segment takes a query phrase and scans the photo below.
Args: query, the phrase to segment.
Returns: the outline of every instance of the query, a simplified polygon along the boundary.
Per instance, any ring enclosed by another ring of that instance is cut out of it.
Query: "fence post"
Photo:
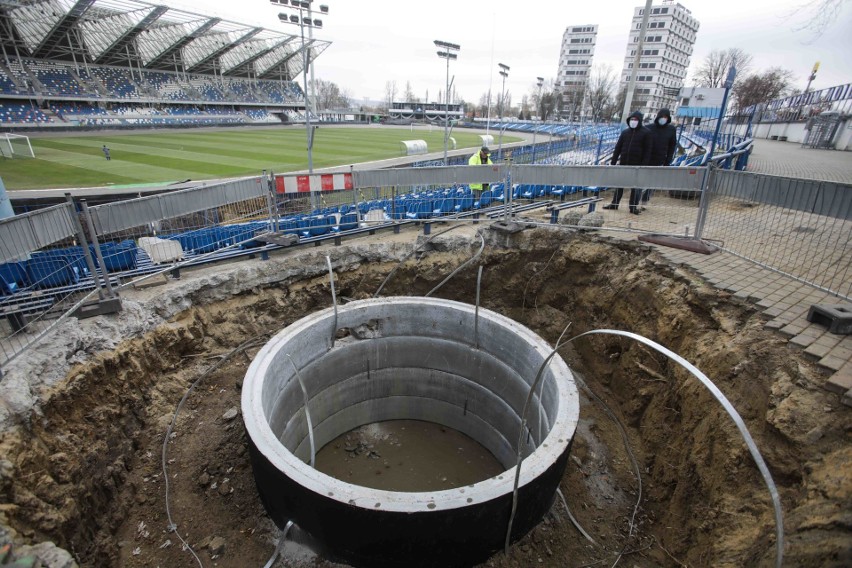
[[[107,289],[108,295],[111,298],[115,298],[116,294],[113,289],[108,275],[93,222],[85,199],[81,199],[80,201],[83,214],[85,218],[97,260]]]
[[[270,176],[267,176],[266,170],[263,170],[262,179],[262,183],[265,183],[267,188],[266,197],[269,216],[270,227],[273,232],[278,233],[279,229],[279,217],[277,213],[277,208],[273,199],[274,185],[274,173],[270,172]]]
[[[504,183],[504,221],[508,222],[511,217],[510,213],[512,206],[513,189],[512,187],[511,164],[507,162],[505,182]]]
[[[710,162],[706,167],[705,175],[702,184],[694,237],[695,240],[701,240],[706,219],[710,203],[710,198],[709,193],[715,186],[715,167]]]
[[[98,273],[94,263],[91,257],[91,252],[81,224],[72,198],[70,193],[66,191],[65,195],[66,201],[70,209],[70,213],[78,241],[82,249],[85,261],[98,291],[99,300],[104,300],[103,290],[97,281]]]

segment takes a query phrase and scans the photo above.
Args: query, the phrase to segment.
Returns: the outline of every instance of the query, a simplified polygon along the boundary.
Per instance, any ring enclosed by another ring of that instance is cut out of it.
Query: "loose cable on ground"
[[[299,370],[296,366],[290,354],[288,352],[287,356],[293,366],[297,380],[301,388],[303,394],[305,413],[308,429],[310,448],[310,465],[313,469],[315,465],[315,446],[312,422],[308,405],[308,394],[305,386],[300,374]]]
[[[329,273],[331,291],[334,309],[334,319],[331,336],[331,346],[333,349],[337,332],[338,310],[334,280],[334,273],[332,267],[330,256],[326,256]],[[306,409],[307,407],[307,401],[306,403]]]
[[[290,520],[281,531],[278,543],[273,553],[273,554],[264,566],[264,568],[272,568],[276,560],[283,550],[287,534],[293,525],[294,523]]]
[[[530,283],[536,276],[542,273],[546,270],[553,258],[560,249],[556,248],[552,254],[543,268],[532,275],[528,280],[524,288],[522,296],[522,311],[525,310],[525,305],[526,293]]]
[[[470,223],[471,222],[467,221],[453,226],[434,234],[429,238],[423,241],[401,259],[398,263],[388,274],[380,285],[375,293],[374,292],[373,298],[377,298],[386,284],[405,261],[417,252],[421,250],[422,247],[430,242],[435,238],[441,235]]]
[[[625,446],[626,451],[633,467],[638,486],[637,493],[637,499],[632,512],[629,523],[629,530],[623,546],[611,567],[614,567],[620,561],[626,550],[634,531],[635,525],[635,518],[641,503],[643,486],[640,467],[632,451],[626,431],[621,422],[612,411],[610,407],[578,376],[574,378],[586,392],[602,407],[604,411],[616,425],[619,431]]]
[[[566,512],[570,520],[577,530],[590,542],[597,547],[596,541],[588,534],[574,517],[561,490],[561,488],[557,488],[557,492],[566,510]]]
[[[442,281],[426,294],[425,293],[425,298],[430,296],[439,289],[461,270],[471,263],[478,259],[484,250],[485,244],[484,237],[479,233],[476,234],[481,240],[480,250],[454,270]]]
[[[246,350],[264,337],[260,336],[247,340],[225,355],[196,379],[182,397],[177,406],[166,432],[161,453],[161,458],[165,492],[165,504],[168,521],[168,530],[174,533],[186,549],[193,555],[199,566],[203,567],[203,563],[190,545],[179,533],[171,515],[169,496],[169,481],[167,461],[168,444],[175,426],[178,416],[186,400],[200,382],[237,354]]]
[[[638,334],[617,330],[601,329],[585,332],[570,339],[566,343],[587,335],[596,334],[607,334],[621,336],[633,339],[652,348],[673,360],[682,366],[701,382],[720,403],[731,418],[738,429],[768,488],[773,505],[776,525],[776,567],[781,568],[783,560],[784,537],[782,512],[779,494],[770,472],[743,420],[731,403],[712,381],[698,369],[679,355],[659,344]]]
[[[561,347],[583,336],[594,334],[609,334],[630,338],[648,346],[665,355],[682,366],[700,381],[722,405],[739,430],[768,488],[774,509],[776,525],[776,568],[781,568],[783,560],[783,519],[778,491],[765,462],[741,417],[730,402],[712,381],[697,368],[680,356],[663,346],[638,334],[617,330],[602,329],[589,331],[575,336],[563,343],[558,340],[554,349],[542,364],[528,394],[522,414],[522,421],[517,446],[518,450],[512,508],[503,552],[508,553],[512,525],[517,506],[517,496],[522,458],[521,445],[526,424],[526,415],[534,392],[543,375],[543,371]],[[630,523],[631,535],[641,496],[641,478],[636,460],[632,453],[624,429],[608,408],[583,381],[578,381],[604,406],[606,411],[614,418],[619,427],[629,455],[637,471],[637,478],[639,485],[639,496]],[[612,566],[615,566],[624,554],[623,549]]]
[[[527,414],[536,389],[544,374],[544,370],[556,354],[561,346],[559,342],[570,326],[572,322],[569,322],[557,341],[556,346],[542,363],[533,382],[526,399],[521,416],[521,423],[516,447],[517,453],[515,477],[512,498],[512,505],[504,546],[504,553],[508,554],[513,523],[517,507],[518,497],[518,489],[522,460],[522,448],[523,436],[527,426]]]
[[[479,347],[478,323],[480,300],[481,280],[483,269],[481,264],[478,269],[477,276],[476,292],[475,301],[475,308],[474,331],[475,347],[478,351]]]

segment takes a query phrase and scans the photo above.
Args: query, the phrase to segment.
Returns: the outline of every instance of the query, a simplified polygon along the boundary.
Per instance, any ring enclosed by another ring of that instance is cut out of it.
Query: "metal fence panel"
[[[95,228],[99,234],[114,233],[144,224],[158,221],[164,218],[190,214],[221,206],[229,205],[250,199],[264,197],[267,190],[260,177],[253,177],[210,186],[194,188],[132,200],[106,204],[91,208]]]
[[[852,185],[739,172],[716,172],[715,184],[709,189],[708,210],[703,235],[706,239],[719,242],[725,250],[847,299],[852,295]]]
[[[33,251],[73,235],[70,205],[62,204],[6,219],[0,221],[0,262],[25,258]]]
[[[506,175],[505,166],[496,165],[470,166],[425,167],[364,171],[354,171],[354,185],[358,188],[447,184],[496,183],[503,181]]]
[[[852,192],[849,185],[817,180],[807,180],[733,171],[720,170],[715,173],[716,188],[729,196],[816,214],[848,220],[852,219]]]
[[[692,190],[700,190],[706,169],[702,167],[658,167],[636,166],[566,166],[544,165],[519,165],[512,167],[512,180],[517,183],[534,184],[610,187],[635,187],[661,189]]]
[[[86,257],[91,252],[78,225],[73,205],[67,203],[4,220],[0,224],[0,314],[0,366],[19,355],[51,330],[63,315],[79,305],[104,283]]]

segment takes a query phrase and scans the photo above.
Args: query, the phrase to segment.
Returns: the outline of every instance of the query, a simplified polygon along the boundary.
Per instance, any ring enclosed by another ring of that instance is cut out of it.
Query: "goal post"
[[[0,149],[5,157],[10,158],[35,158],[34,152],[31,145],[29,137],[17,134],[5,133],[0,136]]]

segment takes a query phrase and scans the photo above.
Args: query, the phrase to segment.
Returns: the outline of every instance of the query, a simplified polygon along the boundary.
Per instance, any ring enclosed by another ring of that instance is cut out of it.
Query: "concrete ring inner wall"
[[[262,348],[248,370],[243,386],[242,407],[259,492],[268,512],[279,526],[291,519],[322,542],[333,555],[357,565],[384,566],[413,565],[467,565],[484,559],[502,545],[509,519],[522,410],[532,382],[552,348],[529,329],[492,311],[480,309],[477,319],[474,306],[442,299],[397,297],[354,302],[339,307],[336,319],[333,307],[307,316],[281,331]],[[507,468],[504,473],[469,486],[441,491],[407,493],[377,490],[347,483],[310,468],[310,447],[300,377],[305,386],[317,450],[339,435],[364,424],[393,419],[426,420],[459,430],[485,446]],[[557,355],[547,367],[527,419],[514,538],[520,537],[540,520],[549,507],[562,474],[579,415],[578,391],[566,363]]]

